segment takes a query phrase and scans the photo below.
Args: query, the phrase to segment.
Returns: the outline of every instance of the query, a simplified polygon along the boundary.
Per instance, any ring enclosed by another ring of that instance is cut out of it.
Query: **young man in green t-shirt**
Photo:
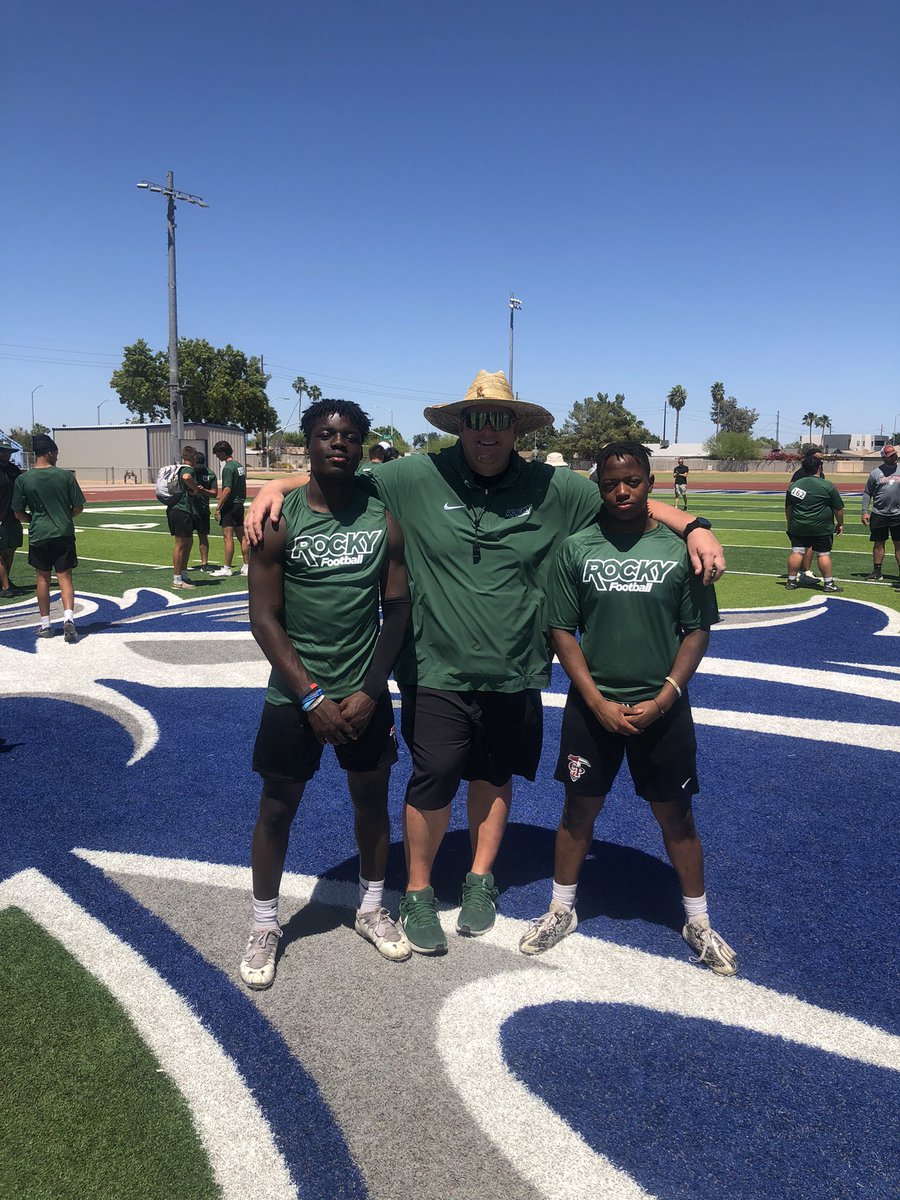
[[[390,832],[387,802],[390,770],[397,757],[393,707],[386,683],[408,626],[410,602],[400,529],[382,502],[358,486],[354,478],[370,421],[356,403],[324,399],[308,407],[301,421],[310,455],[311,480],[286,500],[278,524],[266,523],[262,543],[251,553],[249,606],[252,631],[272,668],[252,765],[264,782],[252,844],[253,926],[239,972],[250,988],[263,989],[272,984],[279,937],[278,897],[291,824],[307,784],[319,767],[323,744],[331,744],[347,776],[360,858],[359,903],[354,928],[387,958],[401,961],[412,953],[405,934],[382,905]],[[379,628],[379,600],[384,618]]]
[[[835,534],[840,535],[843,530],[843,501],[834,484],[819,475],[821,464],[815,457],[809,456],[803,460],[799,476],[792,480],[785,497],[785,512],[791,549],[788,561],[786,589],[795,590],[799,585],[798,575],[807,554],[815,553],[823,580],[823,590],[832,594],[843,591],[834,582],[831,553]]]
[[[683,541],[649,516],[648,502],[654,481],[646,449],[638,443],[622,442],[606,445],[597,460],[597,474],[605,518],[563,541],[553,565],[548,588],[548,618],[553,648],[571,681],[564,713],[556,779],[565,784],[565,803],[556,838],[553,890],[549,911],[535,921],[520,942],[520,950],[529,956],[547,951],[578,926],[575,904],[579,873],[592,842],[594,824],[626,755],[637,794],[648,802],[661,830],[666,850],[681,886],[685,916],[683,937],[713,972],[728,976],[738,971],[735,953],[710,926],[705,889],[702,848],[692,812],[691,799],[699,790],[696,774],[696,740],[686,687],[708,647],[710,626],[719,620],[714,588],[704,588],[691,569]]]
[[[57,467],[58,447],[49,435],[36,435],[33,440],[35,467],[16,478],[13,490],[12,508],[18,520],[29,525],[29,545],[28,560],[35,570],[40,623],[37,632],[37,638],[53,637],[50,619],[50,595],[51,573],[56,572],[63,609],[63,630],[66,643],[77,643],[78,637],[74,621],[74,589],[71,570],[78,565],[74,520],[83,511],[85,498],[73,474]]]
[[[246,477],[243,465],[234,458],[232,445],[225,440],[217,442],[212,451],[222,464],[221,480],[222,486],[214,516],[222,528],[224,547],[223,566],[212,574],[224,577],[231,577],[235,542],[240,546],[243,563],[240,573],[246,577],[249,569],[244,544],[244,503],[246,499]]]
[[[194,468],[197,490],[192,498],[195,517],[195,528],[197,533],[200,558],[200,571],[208,572],[209,568],[210,501],[217,498],[218,487],[215,473],[207,466],[205,453],[198,450],[195,454]]]

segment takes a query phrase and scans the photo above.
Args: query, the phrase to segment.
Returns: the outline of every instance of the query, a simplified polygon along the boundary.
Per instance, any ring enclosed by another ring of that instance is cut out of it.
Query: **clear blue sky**
[[[894,0],[742,4],[735,0],[411,3],[155,0],[152,4],[5,0],[2,35],[3,211],[0,427],[29,423],[33,387],[36,418],[49,425],[94,423],[127,417],[107,383],[124,345],[141,337],[160,350],[167,342],[165,200],[134,186],[174,171],[176,188],[203,196],[210,208],[178,207],[179,332],[265,356],[270,398],[285,420],[295,404],[290,382],[300,373],[329,395],[355,399],[408,436],[425,429],[423,405],[460,398],[478,369],[507,370],[509,290],[524,300],[516,319],[515,387],[562,418],[586,394],[618,393],[658,433],[665,395],[678,382],[688,390],[681,440],[709,437],[709,385],[715,380],[761,414],[756,433],[793,439],[807,409],[831,415],[835,432],[888,430],[900,410],[900,277],[897,113],[900,109],[900,8]]]

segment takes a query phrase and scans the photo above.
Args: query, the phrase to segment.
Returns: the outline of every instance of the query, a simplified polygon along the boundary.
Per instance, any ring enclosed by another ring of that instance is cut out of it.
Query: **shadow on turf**
[[[634,848],[595,840],[584,866],[578,888],[578,914],[581,921],[600,916],[616,920],[640,920],[680,932],[684,922],[680,888],[670,864]],[[552,873],[555,830],[518,823],[509,823],[495,869],[497,883],[501,890],[500,911],[503,911],[502,893],[505,889],[526,887],[547,881],[547,901]],[[432,881],[438,902],[458,905],[460,885],[472,863],[468,830],[455,830],[446,834],[434,866]],[[351,923],[344,912],[316,904],[312,913],[307,905],[284,929],[289,940]],[[391,844],[386,877],[388,887],[402,890],[406,876],[402,843]],[[355,856],[327,871],[328,878],[357,882],[359,860]]]

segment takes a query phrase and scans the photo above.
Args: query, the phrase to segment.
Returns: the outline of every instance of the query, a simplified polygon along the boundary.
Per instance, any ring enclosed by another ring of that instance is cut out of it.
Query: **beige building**
[[[159,468],[171,461],[170,423],[130,424],[110,426],[56,427],[51,433],[58,446],[60,465],[74,472],[79,480],[113,484],[125,482],[149,483],[154,481]],[[218,470],[219,465],[211,448],[220,440],[228,441],[233,448],[235,458],[246,466],[246,432],[233,426],[185,422],[183,445],[190,445],[204,453],[211,469]]]

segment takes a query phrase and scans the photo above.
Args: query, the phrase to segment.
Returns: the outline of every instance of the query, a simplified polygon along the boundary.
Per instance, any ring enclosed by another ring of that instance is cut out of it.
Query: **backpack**
[[[168,464],[159,469],[156,479],[156,498],[165,505],[170,506],[177,502],[184,492],[180,477],[182,464]]]

